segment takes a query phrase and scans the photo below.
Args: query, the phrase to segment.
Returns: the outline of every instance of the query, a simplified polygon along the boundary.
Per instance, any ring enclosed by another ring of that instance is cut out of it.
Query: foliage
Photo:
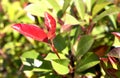
[[[93,77],[98,78],[102,77],[107,78],[119,78],[120,68],[119,54],[119,49],[120,41],[119,43],[120,36],[120,32],[119,34],[120,28],[120,9],[118,3],[107,0],[1,0],[0,7],[0,73],[0,77],[3,78],[60,78],[82,78]]]

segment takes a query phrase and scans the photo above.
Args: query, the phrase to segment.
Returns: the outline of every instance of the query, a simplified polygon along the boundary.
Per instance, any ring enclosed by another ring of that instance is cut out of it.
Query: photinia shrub
[[[119,3],[113,0],[56,0],[1,0],[0,7],[0,51],[0,77],[3,78],[19,78],[17,77],[24,78],[103,78],[119,78],[120,70],[119,64],[120,64],[119,58],[120,58],[119,54],[120,46],[119,48],[120,42],[119,43],[120,35],[120,12]]]

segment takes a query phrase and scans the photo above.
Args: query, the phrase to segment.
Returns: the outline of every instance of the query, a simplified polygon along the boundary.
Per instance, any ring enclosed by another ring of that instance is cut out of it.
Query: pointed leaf
[[[115,14],[119,12],[120,12],[120,8],[118,7],[110,7],[110,8],[106,10],[94,18],[93,21],[96,22],[103,18],[104,17],[108,15]]]
[[[88,11],[88,12],[92,12],[91,11],[93,4],[97,1],[95,0],[85,0]]]
[[[64,20],[66,24],[74,25],[79,24],[81,23],[76,19],[76,18],[69,14],[65,14],[64,16]]]
[[[79,15],[83,21],[85,14],[85,6],[83,0],[75,0],[75,5]]]
[[[45,15],[45,24],[47,28],[48,32],[48,38],[50,39],[55,37],[56,25],[56,21],[55,20],[49,13],[45,12],[44,17]]]
[[[82,56],[89,50],[92,45],[94,41],[94,38],[93,37],[89,35],[86,35],[81,37],[77,47],[76,57],[78,58]]]
[[[69,7],[71,0],[64,0],[64,4],[62,10],[63,15],[68,7]]]
[[[92,13],[93,16],[97,15],[97,13],[101,11],[103,8],[109,4],[111,3],[109,2],[105,2],[101,3],[97,3],[94,7]]]
[[[79,72],[77,73],[87,70],[89,68],[93,67],[94,66],[100,62],[98,58],[93,52],[90,52],[86,54],[81,60],[77,62],[76,68],[76,72]]]
[[[22,34],[26,36],[30,37],[36,40],[46,42],[48,41],[47,35],[42,29],[35,25],[26,24],[22,24],[18,23],[20,24],[15,24],[11,27],[14,27],[12,28],[16,30]]]

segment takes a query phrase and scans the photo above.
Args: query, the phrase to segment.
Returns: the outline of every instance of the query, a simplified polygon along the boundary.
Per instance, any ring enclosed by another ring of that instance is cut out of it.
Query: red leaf
[[[118,32],[112,32],[112,34],[118,38],[119,40],[120,38],[120,33]]]
[[[55,20],[49,13],[45,12],[44,17],[45,15],[45,24],[47,28],[48,32],[48,38],[51,39],[55,37],[56,25],[56,21]]]
[[[11,27],[13,27],[13,29],[17,30],[19,32],[24,35],[32,38],[39,41],[48,42],[48,38],[47,35],[42,29],[35,25],[23,24],[15,24]]]

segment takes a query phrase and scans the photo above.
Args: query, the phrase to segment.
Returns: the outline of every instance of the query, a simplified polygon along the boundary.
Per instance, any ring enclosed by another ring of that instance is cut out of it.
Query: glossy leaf
[[[89,35],[86,35],[81,37],[79,42],[78,43],[76,55],[77,59],[78,58],[82,56],[89,50],[92,45],[94,41],[94,38],[93,37]]]
[[[79,15],[83,21],[85,14],[85,6],[83,0],[75,0],[75,5]]]
[[[42,65],[38,67],[34,67],[32,70],[32,71],[39,72],[48,72],[52,71],[52,66],[50,61],[42,60]]]
[[[110,2],[105,2],[101,3],[96,3],[96,4],[93,9],[92,14],[94,16],[98,14],[96,13],[99,13],[103,8],[104,10],[105,6],[108,6],[106,5],[110,4]]]
[[[77,62],[76,68],[76,72],[79,73],[88,69],[89,68],[93,67],[94,66],[100,62],[98,58],[93,52],[90,52],[88,53],[84,56],[83,57],[80,61]]]
[[[29,50],[31,51],[24,52],[21,57],[21,59],[24,65],[25,65],[24,70],[30,70],[35,71],[39,72],[37,71],[42,72],[40,71],[44,72],[48,72],[53,70],[51,70],[52,68],[51,63],[48,61],[43,60],[41,56],[39,56],[39,52],[38,54],[35,50]]]
[[[45,60],[51,61],[52,66],[55,71],[59,74],[63,75],[68,73],[69,71],[68,67],[69,61],[64,55],[59,53],[60,59],[53,53],[49,53],[46,57]]]
[[[54,70],[59,74],[64,75],[69,73],[69,67],[68,69],[69,60],[63,59],[58,59],[56,60],[52,60],[51,62]]]
[[[76,18],[69,14],[65,14],[64,19],[65,24],[76,25],[76,24],[80,24],[80,23]]]
[[[35,25],[26,24],[22,24],[18,23],[20,24],[15,24],[12,26],[13,28],[14,29],[21,33],[22,34],[29,37],[39,41],[47,42],[48,40],[47,35],[42,29]]]
[[[96,22],[98,21],[104,17],[108,15],[115,14],[117,14],[120,10],[120,8],[118,7],[112,7],[108,9],[103,12],[94,18],[93,21]]]
[[[45,18],[45,24],[47,28],[48,32],[48,38],[50,39],[55,37],[56,26],[56,22],[54,18],[48,13],[47,12],[44,14]]]
[[[38,53],[34,50],[29,50],[31,51],[24,52],[21,57],[24,58],[29,58],[34,59],[38,58],[39,54],[40,53]],[[34,55],[34,56],[33,57],[33,55]]]
[[[58,51],[62,51],[66,46],[65,39],[66,38],[62,37],[60,34],[56,36],[53,41],[55,47]]]

